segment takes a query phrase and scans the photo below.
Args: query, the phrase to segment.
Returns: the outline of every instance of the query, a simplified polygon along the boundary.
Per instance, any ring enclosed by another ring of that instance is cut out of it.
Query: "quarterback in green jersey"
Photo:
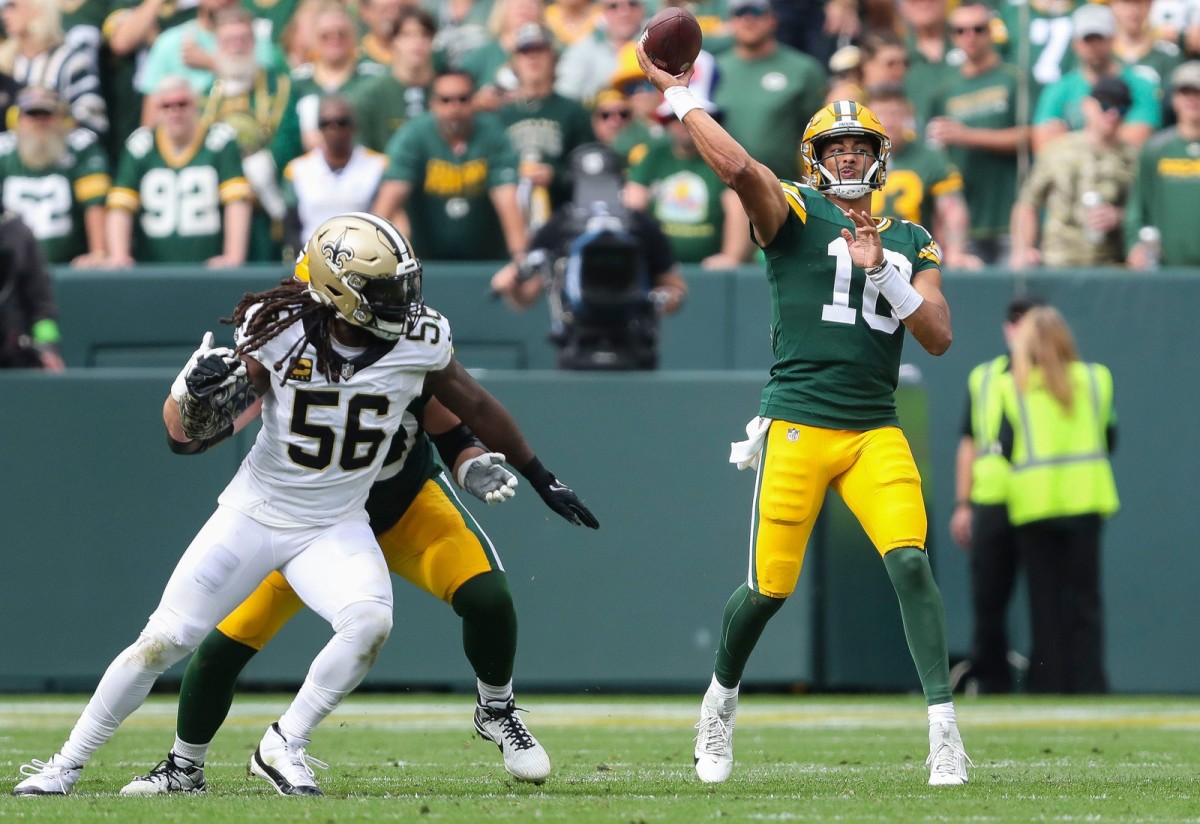
[[[771,297],[771,337],[775,359],[756,417],[747,427],[748,440],[734,445],[730,461],[758,468],[747,579],[726,605],[713,679],[703,699],[694,755],[698,778],[707,783],[725,782],[733,768],[732,738],[742,672],[766,624],[795,589],[808,541],[828,488],[840,493],[879,552],[898,596],[906,635],[928,705],[930,785],[965,785],[968,765],[951,700],[944,607],[925,552],[927,525],[919,475],[897,418],[894,399],[905,329],[932,355],[944,354],[952,340],[948,306],[941,292],[940,252],[927,231],[915,223],[870,217],[871,195],[884,186],[891,143],[876,115],[854,101],[837,101],[817,111],[805,129],[800,149],[807,183],[782,180],[756,160],[710,116],[688,88],[690,71],[676,78],[654,66],[639,43],[638,62],[689,131],[706,162],[738,196],[750,220],[753,236],[764,252]]]

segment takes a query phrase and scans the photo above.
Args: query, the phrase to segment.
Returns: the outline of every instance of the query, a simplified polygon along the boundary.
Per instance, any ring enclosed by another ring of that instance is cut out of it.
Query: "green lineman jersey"
[[[223,252],[223,205],[229,202],[250,197],[250,187],[242,172],[241,159],[234,130],[219,122],[205,131],[201,128],[193,145],[180,152],[175,151],[161,133],[147,128],[139,128],[127,140],[107,203],[108,207],[125,209],[136,214],[132,256],[139,262],[202,262]]]
[[[1185,140],[1179,134],[1177,126],[1152,136],[1140,153],[1133,186],[1125,211],[1125,237],[1127,248],[1137,242],[1139,230],[1145,226],[1155,226],[1161,231],[1161,263],[1167,266],[1200,266],[1200,234],[1196,230],[1195,209],[1200,200],[1200,140]]]
[[[905,329],[861,268],[852,265],[848,245],[839,232],[854,227],[836,205],[808,186],[781,180],[790,210],[777,235],[764,249],[771,296],[771,338],[775,362],[761,399],[759,415],[826,428],[858,431],[899,424],[894,399]],[[884,218],[878,223],[885,256],[909,281],[922,271],[940,268],[940,254],[929,233],[918,224]]]
[[[1017,160],[1015,154],[1001,154],[958,146],[948,147],[947,153],[961,172],[964,182],[964,192],[971,219],[971,239],[985,239],[1008,234],[1017,184]],[[958,77],[940,87],[933,95],[930,108],[930,116],[947,116],[972,128],[1007,129],[1017,125],[1017,108],[1018,86],[1024,82],[1014,66],[999,64],[983,74],[973,77]]]
[[[658,220],[678,260],[687,263],[696,263],[721,251],[725,214],[721,201],[725,186],[717,175],[699,155],[683,159],[676,155],[669,139],[652,142],[642,161],[630,170],[629,179],[650,189],[651,196],[650,211]]]
[[[956,167],[943,152],[932,149],[923,144],[909,141],[901,149],[894,149],[888,161],[886,183],[883,190],[875,192],[872,197],[872,211],[874,215],[919,223],[924,226],[933,225],[935,199],[945,194],[962,193],[963,179]]]
[[[48,263],[67,263],[88,250],[84,219],[85,210],[93,206],[103,207],[111,182],[107,157],[95,134],[85,129],[76,129],[67,136],[65,150],[60,160],[49,168],[35,170],[25,165],[18,152],[16,135],[11,132],[0,135],[0,186],[4,209],[19,214],[37,239]]]
[[[355,110],[359,143],[373,150],[383,152],[394,134],[409,121],[426,113],[430,94],[429,87],[404,85],[389,72],[366,82],[352,90],[349,95]]]
[[[552,165],[555,177],[549,187],[552,207],[556,207],[570,199],[572,191],[567,158],[574,149],[595,140],[588,112],[577,102],[553,92],[546,97],[536,100],[520,100],[504,105],[498,114],[519,157],[535,157],[538,161]]]
[[[420,492],[426,481],[436,476],[442,467],[435,457],[435,450],[422,424],[426,398],[418,397],[407,408],[402,418],[401,427],[393,437],[379,475],[372,486],[365,506],[373,531],[379,534],[391,528],[406,512]]]
[[[421,258],[449,260],[496,260],[510,257],[495,209],[490,199],[490,190],[501,185],[517,183],[517,158],[502,124],[495,115],[481,114],[475,116],[475,126],[463,152],[456,155],[440,135],[433,115],[425,115],[409,123],[392,138],[387,148],[390,163],[383,179],[409,182],[412,188],[406,208],[414,237],[420,238]]]

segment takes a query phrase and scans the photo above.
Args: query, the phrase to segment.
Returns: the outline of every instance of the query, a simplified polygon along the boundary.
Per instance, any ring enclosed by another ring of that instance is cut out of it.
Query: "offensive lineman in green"
[[[732,737],[742,672],[766,624],[795,589],[808,540],[829,486],[841,495],[879,551],[898,596],[906,635],[928,705],[930,785],[965,785],[968,760],[958,731],[950,689],[944,607],[925,552],[927,522],[918,472],[897,418],[894,400],[905,327],[933,356],[945,353],[952,340],[949,308],[942,294],[939,250],[927,231],[915,223],[870,217],[871,193],[884,185],[890,142],[875,114],[853,101],[837,101],[818,111],[808,123],[800,149],[809,185],[782,180],[757,161],[707,114],[688,89],[690,71],[676,78],[653,66],[640,43],[636,48],[641,67],[691,133],[705,161],[740,198],[765,257],[772,299],[771,339],[776,360],[761,399],[759,414],[747,427],[748,440],[733,445],[731,462],[757,467],[748,581],[736,590],[725,609],[714,675],[703,701],[695,750],[695,768],[702,782],[725,782],[733,767]]]

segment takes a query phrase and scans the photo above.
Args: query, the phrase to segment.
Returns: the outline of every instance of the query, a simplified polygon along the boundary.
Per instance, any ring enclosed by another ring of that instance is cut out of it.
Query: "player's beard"
[[[225,96],[236,96],[248,92],[252,86],[258,67],[255,55],[224,55],[220,57],[220,77],[223,87],[222,91]]]
[[[23,164],[32,170],[39,171],[49,168],[63,156],[66,148],[66,134],[57,129],[48,129],[40,133],[18,132],[17,147],[18,156]]]

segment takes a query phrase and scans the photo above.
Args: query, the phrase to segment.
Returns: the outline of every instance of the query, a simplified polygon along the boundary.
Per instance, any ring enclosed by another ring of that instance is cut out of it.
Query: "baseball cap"
[[[840,48],[832,54],[828,62],[828,68],[831,74],[841,74],[859,68],[862,62],[862,52],[858,46],[848,45]]]
[[[17,98],[17,106],[20,113],[38,113],[57,114],[63,112],[64,108],[58,94],[52,89],[42,87],[33,86],[22,89]]]
[[[1171,74],[1170,83],[1172,90],[1183,89],[1193,89],[1200,90],[1200,60],[1194,60],[1180,64]]]
[[[535,49],[548,49],[552,47],[552,43],[548,33],[542,25],[531,21],[520,26],[515,37],[514,50],[518,52]]]
[[[1098,79],[1095,84],[1091,87],[1090,96],[1096,100],[1107,110],[1115,107],[1123,112],[1128,111],[1132,103],[1132,99],[1130,89],[1124,80],[1117,76],[1106,76]]]
[[[770,0],[730,0],[728,7],[730,15],[736,15],[739,11],[754,10],[764,13],[769,13],[773,11],[772,5]]]
[[[1026,292],[1017,295],[1010,301],[1006,310],[1005,318],[1008,323],[1016,323],[1030,310],[1037,307],[1048,305],[1046,300],[1040,296],[1030,292]]]
[[[1082,39],[1094,35],[1110,38],[1115,36],[1116,28],[1115,17],[1110,7],[1097,3],[1089,2],[1076,9],[1072,15],[1073,35],[1074,39]]]

